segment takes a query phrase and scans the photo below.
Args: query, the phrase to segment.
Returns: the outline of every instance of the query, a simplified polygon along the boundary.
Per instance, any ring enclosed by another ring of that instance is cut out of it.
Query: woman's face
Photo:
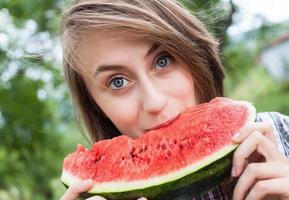
[[[83,77],[87,87],[95,101],[107,116],[122,133],[131,137],[135,138],[150,130],[165,126],[177,118],[177,116],[187,108],[197,104],[194,88],[194,82],[189,72],[177,61],[160,46],[148,41],[130,38],[124,39],[109,39],[102,35],[94,33],[87,33],[79,52],[84,69],[88,72]]]

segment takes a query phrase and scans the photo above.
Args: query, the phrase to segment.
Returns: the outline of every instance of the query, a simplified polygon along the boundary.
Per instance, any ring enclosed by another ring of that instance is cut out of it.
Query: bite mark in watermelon
[[[237,146],[231,142],[231,136],[248,123],[255,121],[256,113],[254,106],[250,103],[245,101],[237,101],[226,98],[219,97],[212,100],[208,103],[204,103],[188,109],[183,113],[170,125],[156,130],[149,131],[135,140],[124,135],[107,140],[100,141],[94,144],[90,150],[80,145],[74,153],[68,155],[64,160],[63,169],[61,180],[65,185],[69,186],[80,180],[91,179],[95,180],[95,186],[87,193],[90,195],[101,195],[109,199],[135,199],[143,195],[149,199],[172,199],[172,195],[189,190],[196,194],[217,184],[230,171],[231,159],[232,153]]]

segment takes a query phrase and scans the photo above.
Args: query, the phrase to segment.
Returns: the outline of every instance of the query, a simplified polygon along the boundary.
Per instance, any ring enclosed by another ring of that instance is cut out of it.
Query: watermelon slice
[[[237,146],[231,142],[231,136],[248,123],[254,121],[256,116],[256,111],[254,107],[251,103],[244,101],[237,101],[226,98],[218,97],[209,102],[188,109],[183,113],[172,123],[168,126],[155,130],[149,131],[137,139],[133,139],[124,135],[112,139],[100,141],[94,144],[90,150],[79,145],[76,151],[65,158],[61,180],[65,185],[69,186],[80,180],[91,179],[95,180],[95,186],[86,194],[91,195],[100,195],[110,199],[135,199],[142,196],[152,199],[172,199],[177,195],[185,195],[189,191],[192,195],[197,194],[212,187],[220,182],[230,171],[232,153]]]

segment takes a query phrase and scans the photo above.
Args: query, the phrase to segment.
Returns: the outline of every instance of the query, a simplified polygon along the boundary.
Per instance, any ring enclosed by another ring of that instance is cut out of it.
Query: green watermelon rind
[[[144,196],[150,199],[154,199],[158,196],[168,193],[168,191],[175,191],[186,186],[192,185],[191,189],[194,190],[205,184],[208,189],[214,186],[216,180],[221,180],[224,175],[227,174],[231,164],[231,156],[238,145],[232,143],[227,145],[210,155],[198,161],[179,170],[145,180],[129,181],[130,182],[122,181],[118,181],[103,183],[95,183],[95,186],[91,190],[86,193],[86,196],[99,195],[103,196],[109,199],[134,199],[137,197]],[[256,117],[256,111],[254,106],[250,103],[246,101],[234,101],[239,105],[241,104],[247,107],[249,115],[244,126],[249,123],[254,121]],[[66,185],[70,185],[81,180],[64,170],[61,177],[61,181]],[[163,196],[162,199],[166,199]]]

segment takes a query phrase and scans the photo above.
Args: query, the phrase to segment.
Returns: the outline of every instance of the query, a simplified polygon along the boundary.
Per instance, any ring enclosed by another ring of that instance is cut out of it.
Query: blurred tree
[[[6,190],[6,198],[24,200],[32,199],[41,200],[54,198],[54,193],[51,183],[52,178],[59,176],[63,158],[67,145],[63,139],[64,135],[63,124],[68,121],[71,122],[72,116],[67,121],[67,117],[71,115],[71,108],[67,107],[68,101],[60,101],[66,96],[62,91],[63,85],[62,77],[59,72],[58,65],[53,56],[53,52],[56,41],[48,32],[39,32],[37,28],[37,23],[31,19],[26,21],[21,28],[17,28],[14,24],[12,18],[7,10],[1,9],[0,14],[0,54],[0,162],[6,164],[0,166],[0,199],[5,200],[1,194]]]
[[[4,8],[8,9],[10,13],[14,20],[13,21],[16,26],[20,27],[24,25],[28,19],[35,20],[38,25],[39,31],[46,31],[48,30],[52,32],[56,31],[58,27],[57,22],[58,24],[58,17],[65,1],[61,0],[40,0],[32,1],[12,0],[0,0],[0,8]]]
[[[219,40],[220,44],[220,49],[224,49],[225,45],[226,45],[227,35],[227,29],[232,25],[233,21],[233,16],[238,10],[237,11],[237,6],[234,4],[232,0],[230,0],[226,2],[219,0],[180,0],[181,3],[191,10],[193,14],[197,16],[206,26],[215,37]]]
[[[27,187],[31,190],[31,194],[38,195],[42,194],[46,199],[52,199],[53,193],[49,187],[50,176],[57,174],[63,154],[61,146],[61,135],[56,132],[56,121],[54,121],[54,114],[50,107],[49,101],[42,101],[37,97],[37,93],[44,83],[40,80],[32,81],[19,72],[9,82],[9,88],[0,87],[0,100],[1,120],[5,123],[0,127],[1,139],[0,146],[5,155],[1,163],[7,163],[0,168],[1,179],[0,184],[1,188],[9,189],[9,186],[15,186],[19,188],[20,195],[21,199],[26,199],[23,193],[23,188]]]
[[[280,81],[274,80],[264,67],[257,62],[260,55],[260,51],[269,44],[288,31],[289,24],[284,23],[280,24],[269,24],[266,20],[262,19],[264,23],[258,29],[245,33],[237,38],[229,38],[224,53],[224,64],[227,76],[225,80],[225,90],[226,96],[237,99],[242,99],[253,102],[256,107],[258,112],[267,111],[276,111],[289,115],[289,90],[288,83]]]

